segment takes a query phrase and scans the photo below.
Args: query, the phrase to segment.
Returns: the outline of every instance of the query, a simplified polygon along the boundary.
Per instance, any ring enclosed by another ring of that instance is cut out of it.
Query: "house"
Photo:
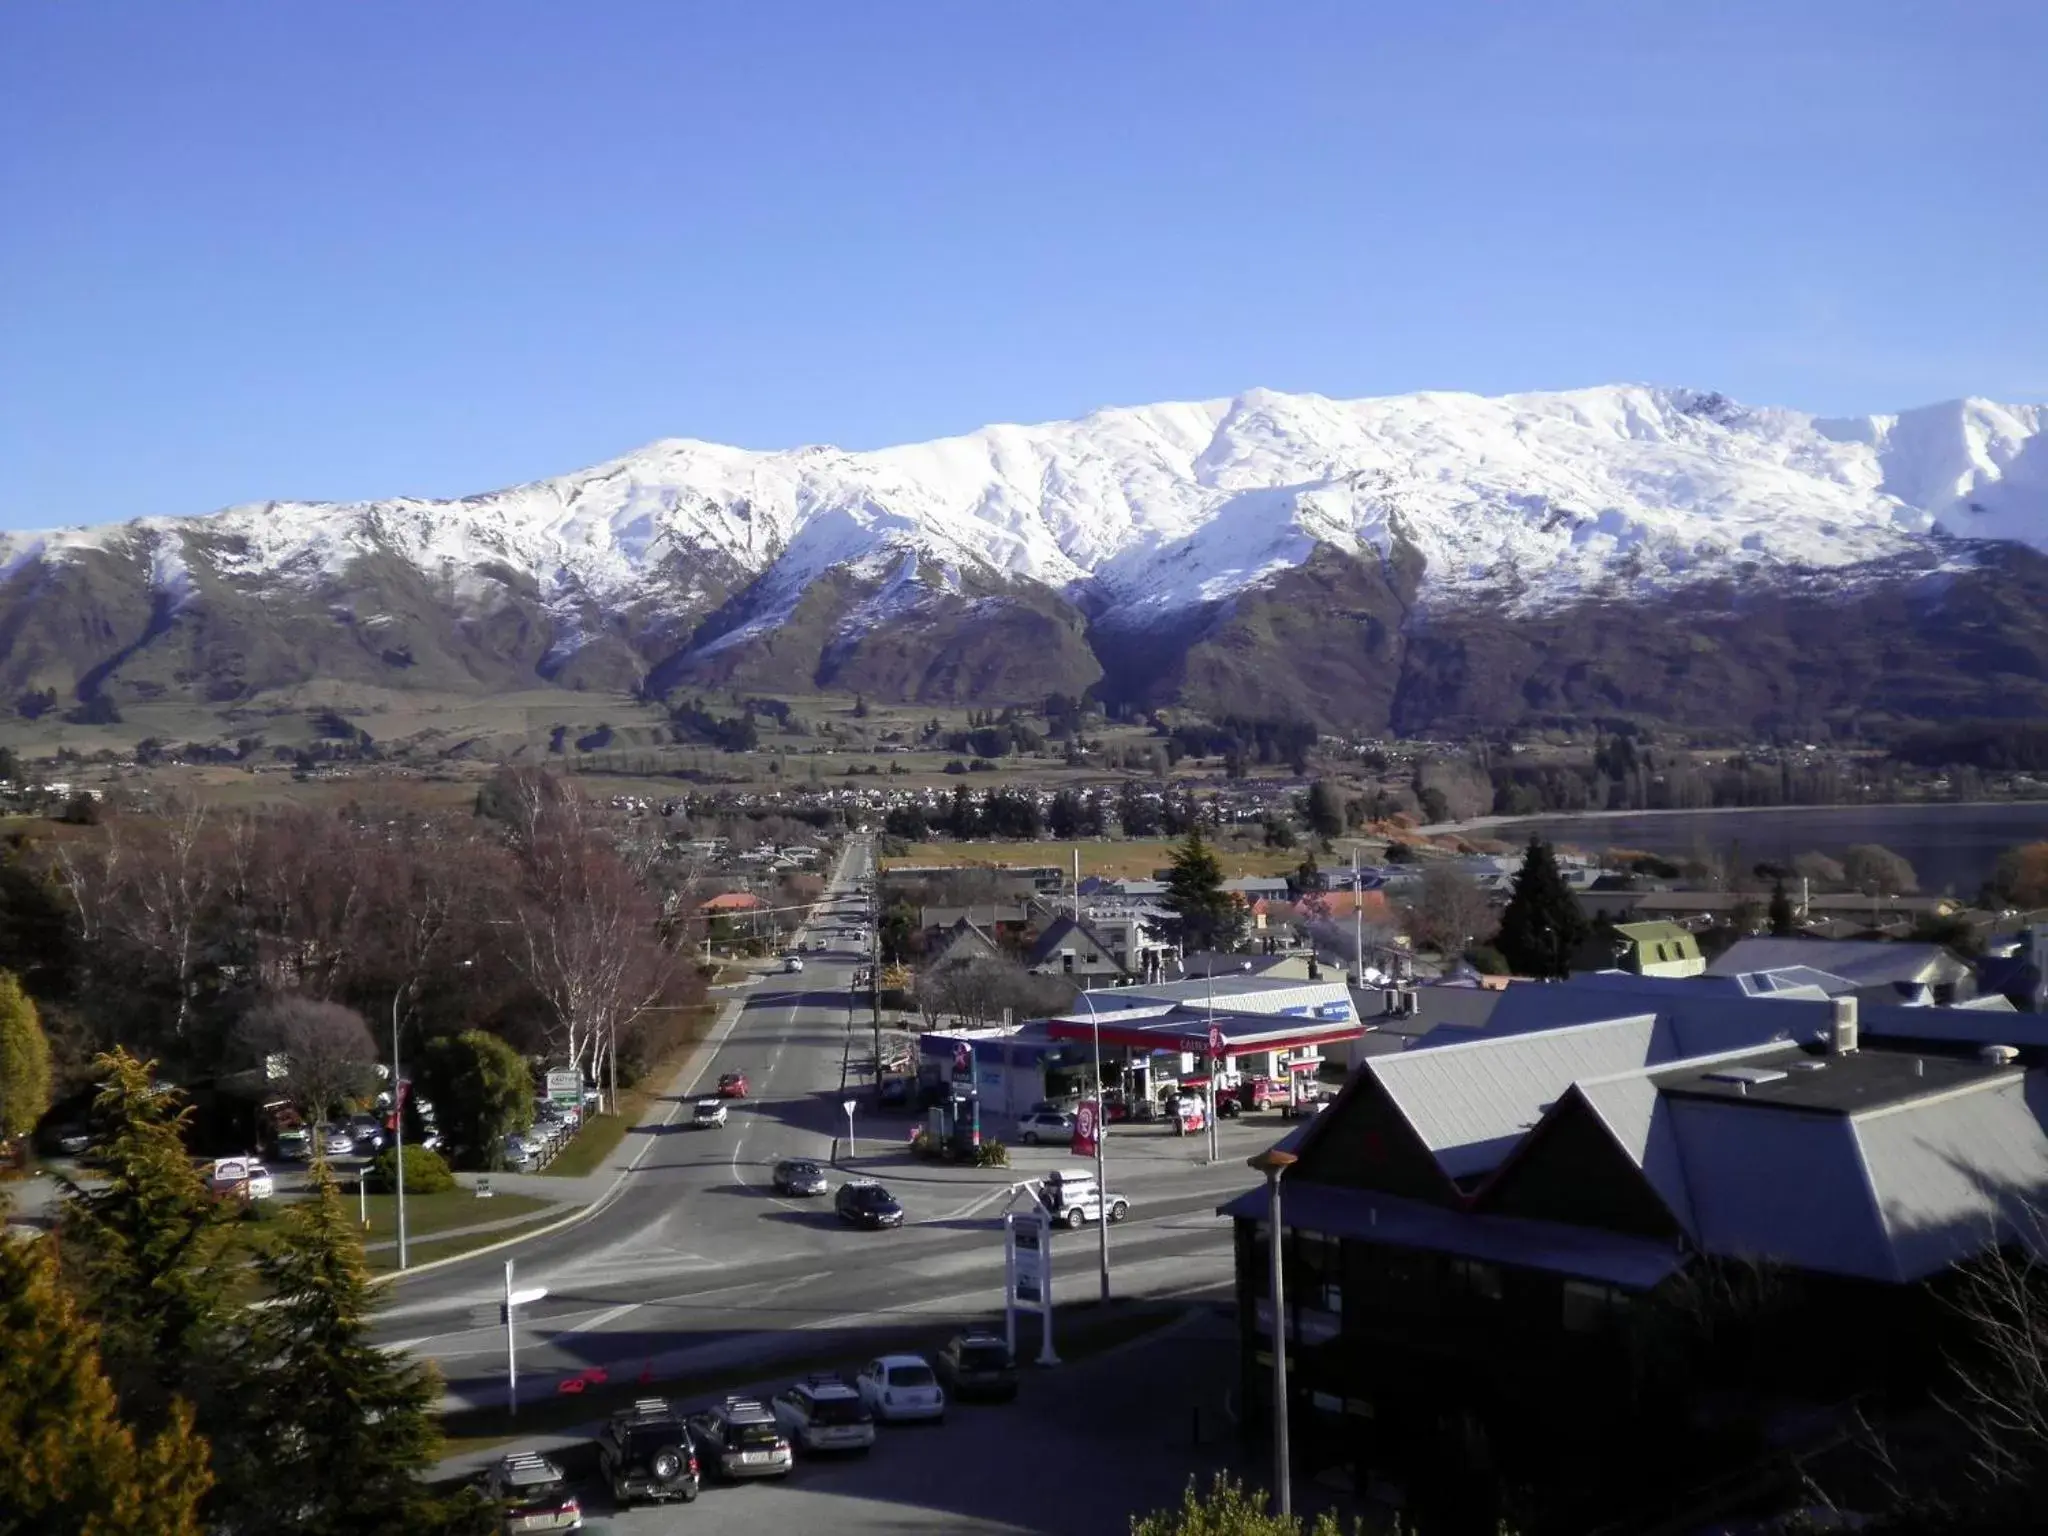
[[[2036,1014],[2048,1013],[2048,927],[2031,929],[1991,948],[1977,963],[1977,978],[1980,995],[2005,997],[2015,1009]]]
[[[1675,923],[1651,921],[1613,924],[1603,930],[1597,929],[1580,952],[1588,969],[1617,969],[1640,975],[1687,977],[1703,974],[1707,965],[1694,934]]]
[[[1110,982],[1127,975],[1124,960],[1107,936],[1098,932],[1091,924],[1068,917],[1058,917],[1046,928],[1026,958],[1025,968],[1037,974],[1071,977],[1094,983]]]
[[[1305,951],[1277,951],[1260,953],[1226,953],[1203,951],[1186,956],[1180,962],[1176,979],[1190,979],[1220,976],[1250,976],[1308,982],[1324,980],[1323,968],[1313,954]]]
[[[699,911],[707,916],[730,915],[763,909],[768,905],[761,898],[748,892],[727,892],[711,897],[700,904]]]
[[[1938,944],[1791,938],[1751,937],[1738,940],[1704,969],[1707,976],[1728,977],[1804,968],[1838,978],[1847,985],[1831,995],[1848,992],[1869,1003],[1928,1002],[1947,1004],[1975,996],[1975,978],[1970,966]]]
[[[1940,1358],[1942,1309],[1924,1284],[1995,1243],[2036,1244],[2033,1210],[2048,1187],[2048,1084],[2008,1059],[1945,1058],[1860,1046],[1852,1029],[1817,1045],[1775,1039],[1658,1059],[1659,1020],[1612,1019],[1531,1036],[1499,1036],[1361,1061],[1336,1103],[1283,1143],[1298,1159],[1281,1178],[1290,1413],[1305,1474],[1340,1465],[1354,1478],[1402,1481],[1420,1505],[1482,1486],[1504,1466],[1544,1482],[1557,1529],[1592,1529],[1613,1517],[1621,1469],[1682,1467],[1689,1478],[1716,1468],[1693,1408],[1708,1394],[1831,1401],[1869,1387],[1924,1382]],[[1267,1188],[1255,1188],[1220,1208],[1234,1223],[1244,1423],[1269,1422],[1273,1335]]]
[[[1001,959],[1003,952],[998,942],[963,915],[928,948],[924,968],[927,972],[936,972],[989,959]]]
[[[1020,933],[1029,925],[1031,913],[1024,905],[1009,903],[979,903],[968,906],[926,906],[920,908],[919,927],[930,943],[934,935],[952,931],[961,921],[966,921],[995,937]]]

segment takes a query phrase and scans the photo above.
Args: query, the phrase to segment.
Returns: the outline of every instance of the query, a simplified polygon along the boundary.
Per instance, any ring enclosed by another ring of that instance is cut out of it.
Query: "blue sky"
[[[2048,6],[1746,3],[1072,4],[315,3],[121,4],[21,0],[0,8],[0,527],[210,510],[239,500],[462,494],[574,469],[672,434],[773,447],[825,441],[859,448],[1121,403],[1226,395],[1256,385],[1348,396],[1444,387],[1490,392],[1645,379],[1844,414],[1969,394],[2048,397]]]

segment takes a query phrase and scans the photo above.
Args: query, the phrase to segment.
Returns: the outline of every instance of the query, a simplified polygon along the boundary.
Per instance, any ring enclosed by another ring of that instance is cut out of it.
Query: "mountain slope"
[[[1591,636],[1770,600],[1850,613],[1872,593],[1901,593],[1924,651],[1967,617],[1936,597],[1958,582],[2024,615],[2033,551],[2048,550],[2048,410],[1968,399],[1890,416],[1831,421],[1687,390],[1620,386],[1494,398],[1439,393],[1347,402],[1257,390],[1232,400],[1123,409],[866,453],[817,448],[761,453],[674,439],[578,474],[457,501],[258,504],[213,515],[0,538],[0,688],[228,699],[271,685],[328,676],[434,688],[487,689],[535,679],[602,688],[721,683],[785,691],[835,687],[917,699],[990,700],[1099,685],[1130,698],[1304,713],[1347,726],[1483,718],[1642,690],[1570,683]],[[1550,635],[1560,681],[1448,686],[1458,645],[1494,680],[1525,657],[1486,636]],[[2031,641],[2010,636],[2001,677],[2029,676]],[[1848,709],[1876,684],[1814,690]],[[1631,707],[1683,715],[1692,705],[1666,698]]]

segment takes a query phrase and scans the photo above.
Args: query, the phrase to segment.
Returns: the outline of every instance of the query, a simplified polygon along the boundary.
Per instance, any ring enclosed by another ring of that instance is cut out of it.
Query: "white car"
[[[1075,1120],[1073,1116],[1057,1110],[1042,1110],[1022,1116],[1018,1123],[1019,1139],[1026,1145],[1037,1146],[1041,1141],[1071,1143],[1075,1127]]]
[[[222,1158],[214,1163],[207,1181],[209,1191],[219,1197],[236,1197],[250,1200],[269,1199],[275,1195],[274,1179],[268,1169],[260,1162],[246,1158]]]
[[[728,1124],[728,1106],[724,1100],[717,1098],[705,1098],[696,1102],[691,1123],[697,1128],[720,1128]]]
[[[804,963],[801,957],[794,953],[784,956],[784,969],[786,973],[801,973],[804,969]]]
[[[771,1406],[780,1430],[805,1452],[865,1451],[873,1447],[876,1437],[874,1418],[859,1393],[834,1374],[813,1375],[774,1396]]]
[[[946,1399],[932,1366],[920,1355],[899,1354],[880,1357],[870,1362],[857,1377],[857,1389],[864,1404],[879,1422],[940,1421],[945,1417]]]

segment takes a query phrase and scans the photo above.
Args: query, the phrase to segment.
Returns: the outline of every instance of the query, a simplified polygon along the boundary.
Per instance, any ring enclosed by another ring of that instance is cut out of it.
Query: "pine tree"
[[[1775,937],[1786,937],[1795,936],[1797,932],[1794,910],[1782,878],[1774,882],[1768,909],[1768,921],[1769,933]]]
[[[1218,860],[1196,824],[1173,854],[1163,903],[1175,916],[1175,929],[1184,952],[1227,948],[1235,943],[1241,924],[1241,911],[1234,897],[1222,889],[1223,876]]]
[[[115,1391],[101,1368],[96,1331],[60,1285],[54,1246],[47,1238],[24,1242],[0,1239],[0,1533],[43,1532],[75,1536],[201,1536],[198,1506],[210,1483],[206,1442],[193,1434],[191,1410],[182,1402],[172,1405],[164,1429],[143,1446],[119,1417]]]
[[[1344,828],[1344,810],[1341,797],[1333,784],[1323,779],[1318,779],[1311,786],[1306,799],[1306,819],[1313,834],[1327,842],[1340,834]]]
[[[1532,836],[1494,943],[1517,975],[1559,979],[1569,974],[1570,960],[1590,933],[1588,919],[1560,873],[1551,845]]]
[[[189,1113],[175,1091],[156,1088],[153,1063],[140,1061],[118,1048],[93,1062],[101,1087],[92,1111],[100,1139],[89,1160],[101,1178],[91,1186],[68,1185],[58,1227],[67,1274],[85,1310],[99,1324],[105,1364],[129,1421],[148,1430],[161,1422],[174,1395],[197,1402],[203,1416],[209,1401],[206,1387],[221,1357],[226,1229],[223,1208],[211,1198],[183,1143],[183,1127]]]
[[[51,1081],[51,1052],[34,1004],[22,990],[15,974],[0,970],[0,1144],[26,1138],[50,1107]]]
[[[415,1531],[490,1530],[490,1510],[474,1499],[437,1500],[420,1481],[439,1453],[440,1437],[434,1414],[439,1382],[431,1366],[400,1359],[371,1342],[368,1274],[358,1233],[324,1164],[317,1164],[312,1197],[290,1210],[255,1261],[272,1297],[268,1306],[251,1312],[240,1362],[243,1411],[263,1432],[237,1444],[231,1473],[240,1495],[224,1521],[236,1532],[294,1531],[302,1536],[408,1536]]]

